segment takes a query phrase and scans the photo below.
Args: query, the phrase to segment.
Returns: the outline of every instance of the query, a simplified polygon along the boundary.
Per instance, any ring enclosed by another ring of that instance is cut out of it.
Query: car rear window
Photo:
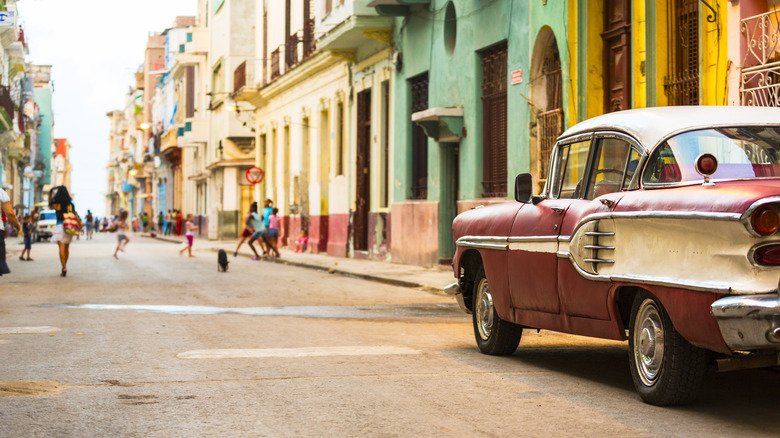
[[[56,220],[56,213],[54,212],[43,212],[45,213],[41,213],[39,217],[39,220]]]
[[[695,171],[695,159],[703,153],[712,153],[718,159],[718,168],[711,179],[746,179],[780,177],[780,127],[765,127],[740,127],[699,130],[680,134],[669,139],[657,147],[651,154],[643,176],[643,182],[647,184],[662,184],[703,181],[703,177]]]

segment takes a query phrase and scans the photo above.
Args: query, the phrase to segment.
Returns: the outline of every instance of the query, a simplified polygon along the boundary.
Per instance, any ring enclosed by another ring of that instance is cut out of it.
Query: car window
[[[41,213],[39,217],[39,220],[56,220],[56,213],[54,212],[43,212],[45,213]]]
[[[707,129],[687,132],[676,135],[661,144],[651,153],[643,175],[643,182],[651,184],[662,184],[682,182],[702,181],[703,177],[695,171],[695,160],[703,153],[713,154],[718,162],[718,167],[712,179],[748,179],[776,177],[780,176],[780,127],[772,126],[743,126],[738,127]]]
[[[624,179],[629,162],[628,163],[629,154],[632,149],[629,143],[621,139],[613,138],[602,138],[596,143],[596,147],[594,153],[594,164],[591,169],[586,199],[593,199],[602,195],[619,191],[622,189]]]
[[[568,199],[579,198],[583,192],[583,182],[587,167],[590,140],[582,141],[560,146],[558,150],[556,173],[554,184],[552,191],[553,197]]]

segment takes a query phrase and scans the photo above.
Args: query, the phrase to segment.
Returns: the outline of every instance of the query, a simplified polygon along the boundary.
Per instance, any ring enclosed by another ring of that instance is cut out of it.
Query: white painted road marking
[[[334,356],[392,355],[403,355],[422,354],[422,351],[403,347],[383,346],[342,346],[340,347],[316,347],[294,348],[248,349],[226,349],[194,350],[178,354],[177,357],[181,359],[214,359],[237,358],[286,358]]]
[[[38,327],[0,327],[0,335],[11,334],[36,334],[49,333],[61,331],[61,329],[57,327],[45,326]]]

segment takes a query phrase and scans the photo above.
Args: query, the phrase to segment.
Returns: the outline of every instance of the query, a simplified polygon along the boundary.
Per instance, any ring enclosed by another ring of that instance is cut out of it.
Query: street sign
[[[16,23],[15,22],[15,13],[12,11],[0,11],[0,27],[14,27]]]
[[[522,73],[522,69],[517,69],[519,70],[512,71],[511,74],[511,84],[513,85],[517,84],[522,83],[523,76]]]
[[[252,184],[256,184],[262,182],[264,178],[264,171],[260,167],[252,166],[247,170],[246,174],[246,178],[248,182]]]

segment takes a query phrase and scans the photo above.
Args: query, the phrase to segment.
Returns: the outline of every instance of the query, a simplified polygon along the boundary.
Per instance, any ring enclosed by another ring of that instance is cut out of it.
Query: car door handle
[[[562,214],[564,210],[563,208],[553,207],[552,210],[554,212],[557,214]]]
[[[616,203],[612,200],[606,199],[601,199],[600,202],[605,206],[609,208],[610,208]]]

